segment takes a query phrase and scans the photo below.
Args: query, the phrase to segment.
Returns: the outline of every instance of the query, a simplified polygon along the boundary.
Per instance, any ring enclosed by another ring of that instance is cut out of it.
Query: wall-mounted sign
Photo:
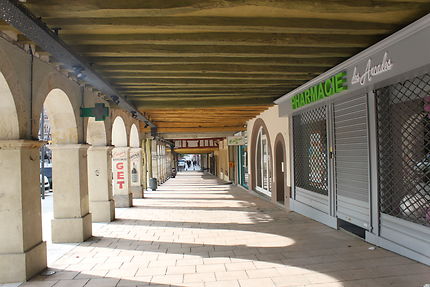
[[[130,165],[131,171],[130,169],[131,177],[130,175],[131,181],[131,185],[134,186],[140,186],[140,173],[139,171],[141,167],[140,165],[141,159],[141,152],[138,148],[138,150],[132,150],[134,149],[130,150]]]
[[[291,103],[292,109],[296,109],[304,106],[311,103],[321,100],[325,98],[341,92],[348,89],[347,84],[346,72],[344,71],[331,77],[326,80],[321,82],[302,92],[297,94],[291,98]]]
[[[245,145],[246,143],[246,138],[243,136],[230,136],[228,137],[227,138],[227,142],[228,146],[234,146]]]
[[[127,168],[127,154],[126,150],[120,149],[113,149],[112,154],[112,167],[114,183],[114,189],[117,191],[121,191],[125,190],[128,181],[127,179],[128,175]]]
[[[94,108],[80,108],[80,117],[95,117],[95,121],[104,121],[109,115],[109,108],[107,107],[102,103],[96,103]]]
[[[361,85],[365,85],[366,83],[371,81],[373,77],[377,76],[388,71],[392,69],[393,65],[392,61],[391,60],[388,56],[388,52],[385,52],[381,63],[372,66],[372,61],[370,58],[367,62],[364,72],[360,74],[361,73],[357,71],[357,67],[354,67],[353,74],[351,80],[351,84],[354,85],[358,83]]]
[[[200,139],[173,139],[174,145],[175,143],[175,148],[218,148],[219,146],[219,142],[223,140],[222,138],[204,138]]]

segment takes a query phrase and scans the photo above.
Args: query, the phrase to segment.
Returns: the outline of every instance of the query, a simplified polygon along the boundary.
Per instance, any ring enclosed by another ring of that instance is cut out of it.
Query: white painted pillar
[[[130,148],[130,184],[131,192],[133,196],[133,198],[143,198],[143,190],[141,182],[142,174],[141,175],[142,169],[142,149],[140,148]]]
[[[92,222],[109,222],[115,220],[115,206],[113,198],[112,183],[112,146],[91,146],[88,150],[88,181],[90,206],[90,211],[92,215]]]
[[[46,257],[46,243],[42,241],[42,231],[41,208],[39,177],[39,154],[40,142],[21,140],[0,140],[0,147],[0,241],[0,284],[25,281],[46,268],[47,264]]]
[[[53,155],[53,166],[52,170],[54,185],[53,191],[54,207],[54,218],[52,221],[52,241],[56,243],[77,242],[82,242],[92,236],[92,220],[89,211],[88,181],[87,162],[87,153],[88,145],[80,144],[63,144],[61,145],[54,145],[50,147]]]

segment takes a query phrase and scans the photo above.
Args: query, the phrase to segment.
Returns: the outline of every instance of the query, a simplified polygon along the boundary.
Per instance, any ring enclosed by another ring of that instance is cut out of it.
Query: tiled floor
[[[213,177],[195,173],[184,173],[166,183],[155,192],[146,193],[146,199],[134,201],[135,207],[127,209],[117,209],[117,220],[109,224],[94,224],[94,238],[77,246],[50,266],[56,273],[50,276],[39,276],[21,286],[89,287],[104,286],[196,286],[214,287],[245,286],[269,287],[274,286],[370,286],[394,286],[421,287],[430,282],[430,267],[421,264],[379,248],[369,250],[370,245],[341,231],[337,231],[292,212],[287,212],[234,186],[221,184]]]

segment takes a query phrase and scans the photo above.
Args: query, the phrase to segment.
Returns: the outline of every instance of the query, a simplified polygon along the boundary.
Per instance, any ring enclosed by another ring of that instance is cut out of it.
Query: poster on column
[[[141,153],[140,149],[138,150],[131,150],[130,153],[130,163],[131,181],[131,186],[140,186],[140,167]]]
[[[125,191],[127,187],[128,180],[127,161],[127,150],[123,149],[113,149],[112,154],[112,168],[113,174],[114,190],[117,191]]]

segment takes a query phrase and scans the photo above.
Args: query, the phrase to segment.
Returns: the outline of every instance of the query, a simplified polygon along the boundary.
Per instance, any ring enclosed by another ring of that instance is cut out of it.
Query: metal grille
[[[327,157],[327,139],[326,116],[326,107],[323,106],[318,108],[302,113],[293,117],[294,149],[294,177],[296,186],[324,195],[328,195],[328,185],[327,174],[328,170]]]
[[[420,224],[430,226],[430,122],[429,113],[424,110],[424,106],[429,99],[430,91],[430,76],[427,74],[380,89],[376,91],[378,128],[378,155],[380,211],[383,213]]]

